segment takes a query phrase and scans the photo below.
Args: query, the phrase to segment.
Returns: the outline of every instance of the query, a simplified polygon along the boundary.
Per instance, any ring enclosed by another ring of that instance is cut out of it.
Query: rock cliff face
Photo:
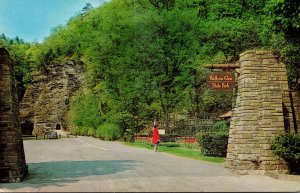
[[[85,81],[84,72],[84,67],[83,63],[76,63],[72,61],[60,63],[53,63],[47,67],[46,72],[37,72],[32,74],[33,80],[31,85],[27,89],[20,105],[20,111],[21,125],[23,133],[38,135],[42,135],[46,130],[61,129],[68,129],[67,118],[67,113],[69,109],[70,99]]]

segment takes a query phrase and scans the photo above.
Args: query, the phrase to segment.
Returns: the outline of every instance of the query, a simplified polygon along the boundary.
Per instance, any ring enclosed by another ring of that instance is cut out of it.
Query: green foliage
[[[101,116],[107,121],[121,125],[122,129],[131,128],[136,132],[146,127],[156,117],[167,120],[169,115],[174,112],[179,113],[187,113],[196,116],[203,112],[209,112],[230,107],[230,95],[213,93],[205,88],[205,74],[201,65],[210,62],[222,62],[234,60],[242,50],[260,45],[258,34],[260,27],[259,20],[239,18],[245,13],[240,11],[242,3],[236,3],[232,6],[231,1],[221,2],[208,1],[203,3],[202,10],[207,13],[205,18],[199,19],[199,6],[196,6],[194,1],[156,1],[140,0],[136,2],[131,0],[127,1],[114,0],[96,9],[84,9],[84,13],[71,19],[67,25],[58,27],[53,31],[51,36],[41,44],[33,45],[28,53],[32,59],[33,68],[41,69],[51,61],[69,59],[83,60],[87,67],[87,87],[101,97],[99,99]],[[222,15],[218,15],[220,10],[225,10]],[[75,119],[79,125],[83,122]],[[250,5],[249,10],[255,10]]]
[[[225,157],[227,152],[228,139],[229,135],[229,131],[230,123],[229,121],[223,121],[218,121],[213,124],[212,128],[208,131],[202,130],[204,131],[199,131],[196,135],[196,139],[204,155],[218,156]]]
[[[300,58],[299,33],[299,3],[292,0],[184,0],[112,0],[95,9],[88,2],[83,8],[81,13],[70,19],[66,26],[59,26],[54,29],[49,37],[42,43],[25,43],[20,38],[10,39],[2,35],[0,39],[0,46],[8,48],[16,64],[16,73],[20,97],[24,93],[26,85],[30,84],[30,71],[45,70],[48,65],[54,61],[60,62],[66,60],[82,61],[86,66],[86,84],[72,101],[70,111],[70,123],[88,135],[97,135],[97,127],[105,122],[119,125],[122,131],[130,128],[135,133],[140,131],[152,123],[154,119],[165,121],[167,127],[170,114],[187,114],[195,117],[205,113],[219,113],[231,108],[231,93],[217,93],[207,88],[205,82],[208,71],[203,68],[203,64],[235,62],[238,58],[240,53],[248,49],[270,49],[281,55],[283,61],[287,64],[290,83],[296,83],[300,76],[300,69],[299,64]],[[84,128],[92,128],[88,132]]]
[[[277,54],[281,56],[282,60],[287,66],[288,70],[289,82],[292,87],[298,82],[300,75],[300,67],[299,63],[300,59],[300,16],[299,18],[300,10],[300,2],[292,0],[270,0],[266,5],[265,9],[266,17],[266,26],[269,30],[264,30],[264,35],[269,34],[263,39],[267,39],[266,44],[270,44],[271,49],[277,52]]]
[[[180,144],[176,142],[163,142],[158,145],[160,146],[173,147],[180,147]]]
[[[202,99],[204,107],[204,111],[207,112],[220,112],[220,110],[229,109],[230,109],[231,105],[232,95],[231,93],[224,93],[226,92],[221,93],[216,91],[210,90],[212,89],[206,89],[202,94]]]
[[[183,142],[179,142],[179,144],[181,148],[192,149],[199,149],[199,143],[188,143],[181,141]]]
[[[230,122],[231,121],[227,121],[223,120],[225,121],[218,121],[213,124],[211,131],[214,132],[229,132]]]
[[[96,131],[96,136],[102,138],[100,139],[109,140],[117,140],[122,136],[122,132],[121,128],[117,125],[113,124],[105,123],[99,126],[98,127]]]
[[[160,135],[160,141],[163,142],[175,142],[176,140],[176,135],[168,134],[164,134],[166,135]]]
[[[87,135],[89,130],[90,130],[90,128],[81,126],[82,127],[74,127],[76,126],[72,127],[71,133],[74,134],[80,135],[83,136]]]
[[[73,98],[71,102],[69,114],[69,118],[70,124],[76,127],[87,127],[96,129],[102,122],[103,121],[100,114],[99,113],[99,106],[100,106],[98,97],[92,92],[88,90],[80,90],[77,95]]]
[[[270,0],[267,5],[266,7],[266,11],[271,15],[275,30],[280,32],[284,32],[284,33],[288,39],[299,42],[300,40],[300,34],[299,36],[300,30],[300,3],[299,1],[291,0]]]
[[[26,53],[30,46],[30,44],[25,42],[17,36],[15,39],[11,39],[7,38],[3,33],[0,37],[0,47],[6,48],[9,52],[10,53],[10,57],[12,60],[14,64],[15,68],[15,75],[17,87],[17,92],[19,100],[21,100],[22,99],[25,92],[27,86],[30,84],[31,80],[30,68],[30,64],[26,57]]]
[[[87,129],[86,135],[89,136],[95,136],[95,129],[90,127]]]
[[[289,169],[291,174],[300,174],[300,170],[299,166],[300,162],[300,135],[298,132],[297,134],[293,133],[286,133],[278,136],[272,141],[271,148],[275,154],[284,159],[288,164]]]
[[[205,155],[216,156],[225,157],[227,152],[228,136],[230,135],[226,132],[207,132],[203,133],[201,132],[196,135],[197,142],[198,142],[203,154]]]
[[[123,136],[123,141],[126,142],[134,142],[135,141],[134,137],[134,133],[131,131],[126,131]]]

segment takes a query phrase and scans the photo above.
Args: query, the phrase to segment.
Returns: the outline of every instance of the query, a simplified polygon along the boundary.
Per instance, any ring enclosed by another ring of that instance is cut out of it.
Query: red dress
[[[157,143],[160,139],[159,135],[158,128],[154,127],[153,131],[152,140],[152,144],[157,144]]]

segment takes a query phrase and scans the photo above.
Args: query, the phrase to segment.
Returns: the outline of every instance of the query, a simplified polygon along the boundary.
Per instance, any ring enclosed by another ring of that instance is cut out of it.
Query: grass
[[[169,153],[178,156],[188,158],[205,161],[217,163],[222,163],[224,162],[224,158],[220,157],[214,157],[201,155],[201,154],[200,150],[194,149],[190,149],[178,147],[168,147],[161,144],[159,147],[158,151],[161,152]],[[123,142],[123,144],[130,146],[136,147],[150,149],[148,150],[153,150],[153,146],[150,145],[152,144],[140,142]]]

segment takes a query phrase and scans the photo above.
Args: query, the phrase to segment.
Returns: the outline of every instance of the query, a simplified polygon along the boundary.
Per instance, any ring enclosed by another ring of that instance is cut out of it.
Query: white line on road
[[[85,144],[91,146],[95,148],[98,148],[104,150],[108,150],[108,149],[101,147],[90,144],[80,139],[76,138],[76,139]]]

